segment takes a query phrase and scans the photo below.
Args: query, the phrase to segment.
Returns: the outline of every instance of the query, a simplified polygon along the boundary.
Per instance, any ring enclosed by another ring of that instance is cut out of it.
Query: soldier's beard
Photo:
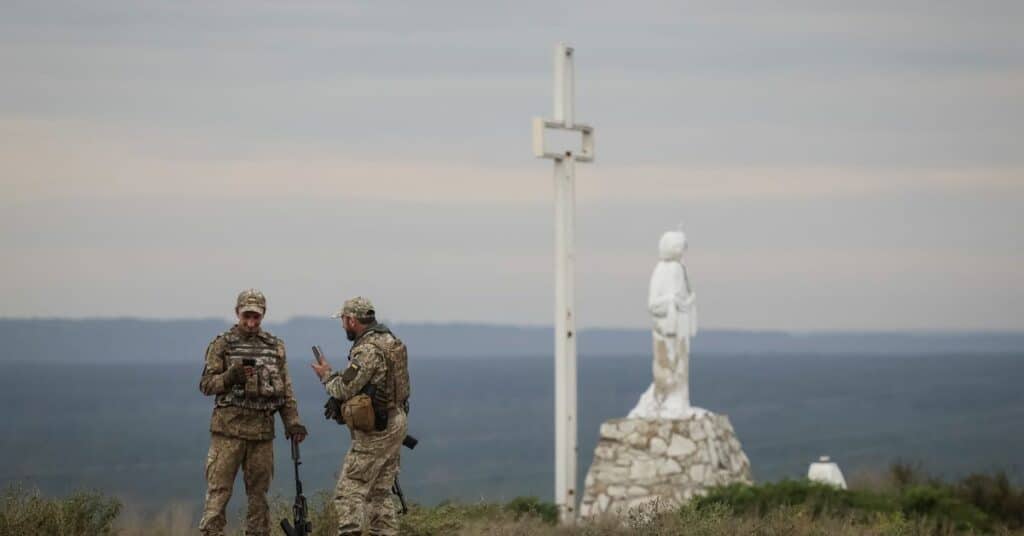
[[[357,335],[355,331],[345,328],[347,339],[350,341],[355,341],[357,337]]]

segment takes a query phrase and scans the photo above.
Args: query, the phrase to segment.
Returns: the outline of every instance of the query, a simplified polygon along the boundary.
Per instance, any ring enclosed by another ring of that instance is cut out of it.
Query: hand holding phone
[[[321,380],[331,373],[331,368],[324,355],[318,346],[313,346],[312,351],[316,359],[311,365],[314,371]]]
[[[242,363],[244,371],[247,377],[251,377],[255,372],[256,360],[253,358],[242,358]]]

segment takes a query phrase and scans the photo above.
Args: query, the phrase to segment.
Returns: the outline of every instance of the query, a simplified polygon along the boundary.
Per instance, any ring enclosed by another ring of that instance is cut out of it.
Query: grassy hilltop
[[[677,535],[903,535],[1004,534],[1024,535],[1024,490],[1014,485],[1003,473],[971,475],[953,483],[930,477],[911,465],[896,463],[885,474],[857,479],[848,491],[813,483],[789,480],[752,486],[738,485],[717,488],[681,508],[650,507],[631,511],[622,518],[599,518],[570,528],[556,526],[556,506],[531,498],[518,498],[508,503],[444,504],[434,507],[413,506],[409,514],[401,518],[401,534],[424,536],[455,534],[480,535]],[[83,491],[62,499],[46,498],[33,491],[11,486],[0,499],[0,536],[32,534],[42,536],[87,536],[120,535],[174,536],[193,532],[191,515],[170,511],[146,520],[122,518],[120,501],[97,493]],[[333,534],[332,508],[326,491],[313,496],[311,505],[315,536]],[[279,497],[274,500],[275,521],[290,513],[289,500]]]

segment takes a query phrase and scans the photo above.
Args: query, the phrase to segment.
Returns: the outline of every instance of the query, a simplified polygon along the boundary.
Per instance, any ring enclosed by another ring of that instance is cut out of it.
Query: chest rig
[[[225,370],[236,363],[242,365],[244,359],[251,359],[255,361],[255,373],[242,384],[235,384],[229,392],[217,396],[216,402],[218,406],[232,406],[261,411],[275,411],[285,404],[285,390],[281,372],[283,365],[283,357],[278,353],[279,340],[271,334],[262,331],[255,335],[244,336],[232,329],[222,335],[226,347],[223,356]]]

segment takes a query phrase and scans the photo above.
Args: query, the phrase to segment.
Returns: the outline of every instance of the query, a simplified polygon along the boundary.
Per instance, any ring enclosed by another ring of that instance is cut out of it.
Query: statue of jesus
[[[690,338],[696,335],[697,329],[695,294],[689,280],[683,258],[687,245],[683,231],[671,231],[663,234],[659,243],[659,261],[654,270],[650,282],[648,308],[653,320],[653,382],[627,417],[645,419],[671,419],[684,417],[691,413],[705,411],[690,406],[689,391],[689,358]]]

